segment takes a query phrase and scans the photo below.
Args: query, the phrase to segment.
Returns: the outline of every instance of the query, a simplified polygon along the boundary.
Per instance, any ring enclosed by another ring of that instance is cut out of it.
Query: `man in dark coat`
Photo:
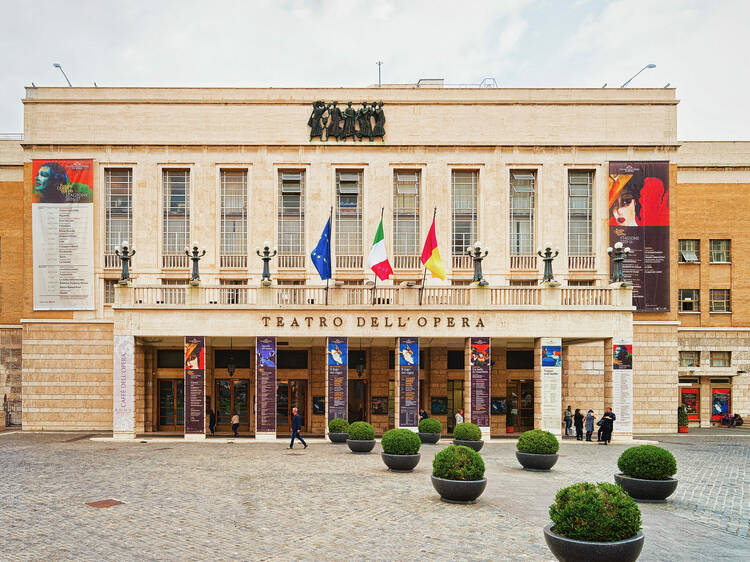
[[[304,446],[304,448],[307,448],[307,445],[300,435],[301,423],[301,418],[296,407],[291,411],[293,411],[292,426],[291,428],[292,434],[291,440],[289,448],[292,449],[294,444],[295,436]]]
[[[617,419],[611,408],[606,408],[606,411],[603,415],[600,421],[602,429],[602,441],[606,446],[611,440],[613,429],[613,422]]]

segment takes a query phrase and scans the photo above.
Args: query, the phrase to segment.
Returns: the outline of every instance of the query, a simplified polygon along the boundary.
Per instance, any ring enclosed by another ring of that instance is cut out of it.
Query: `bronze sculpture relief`
[[[362,107],[358,109],[352,108],[353,102],[349,101],[346,108],[342,111],[338,106],[337,100],[329,103],[318,100],[312,103],[313,109],[307,123],[310,128],[310,140],[316,137],[322,141],[326,141],[332,138],[337,140],[358,139],[368,138],[371,142],[376,138],[383,140],[385,133],[384,125],[386,120],[383,109],[383,102],[362,102]]]

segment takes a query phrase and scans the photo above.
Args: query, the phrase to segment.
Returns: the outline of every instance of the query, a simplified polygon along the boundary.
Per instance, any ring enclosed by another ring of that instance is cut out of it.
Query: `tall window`
[[[678,262],[683,263],[700,262],[700,240],[696,239],[680,239],[678,242],[679,257]]]
[[[731,242],[727,239],[712,239],[710,242],[710,263],[727,263],[731,262],[730,246]]]
[[[132,168],[121,169],[107,168],[105,172],[105,253],[113,254],[123,241],[129,241],[132,245]]]
[[[589,171],[571,171],[568,176],[569,180],[568,191],[568,255],[592,255],[592,194],[593,172]]]
[[[474,171],[452,171],[452,216],[453,222],[452,255],[465,255],[466,248],[474,243],[477,239],[478,230],[477,217],[477,181],[478,173]]]
[[[362,256],[362,171],[337,171],[336,176],[336,252],[337,256]]]
[[[115,287],[118,283],[118,280],[114,279],[104,279],[104,304],[114,304],[115,300]]]
[[[221,255],[247,255],[247,172],[240,170],[221,170]]]
[[[710,312],[731,312],[730,289],[710,289]]]
[[[679,312],[700,312],[700,293],[699,289],[678,289]]]
[[[184,253],[184,248],[189,245],[190,229],[190,170],[173,170],[163,170],[163,254],[179,255]]]
[[[280,255],[304,255],[304,249],[304,171],[279,171],[278,222],[278,250]]]
[[[395,256],[414,256],[418,253],[419,237],[419,217],[420,175],[419,171],[395,171],[394,176],[393,227],[393,247]]]
[[[535,175],[533,171],[511,171],[510,192],[510,245],[511,255],[534,255],[534,229]]]

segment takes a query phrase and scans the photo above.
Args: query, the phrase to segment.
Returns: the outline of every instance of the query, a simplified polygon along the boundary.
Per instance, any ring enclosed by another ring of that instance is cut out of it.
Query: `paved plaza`
[[[125,443],[93,440],[82,434],[36,434],[15,432],[0,434],[0,470],[4,478],[0,503],[0,560],[66,559],[169,560],[358,559],[392,560],[423,559],[552,559],[543,539],[542,528],[548,521],[547,510],[557,489],[579,480],[612,481],[617,458],[626,445],[601,446],[564,441],[559,462],[550,473],[523,472],[514,458],[514,441],[491,442],[481,451],[487,466],[488,487],[477,505],[465,506],[442,503],[430,484],[431,459],[448,441],[422,448],[422,462],[412,474],[388,473],[378,454],[353,455],[345,445],[330,445],[316,439],[307,449],[286,450],[287,443],[221,442],[186,443],[167,439]],[[646,539],[642,560],[746,559],[750,548],[750,437],[739,434],[695,436],[662,436],[663,445],[677,456],[680,483],[675,495],[667,504],[641,504]],[[101,510],[85,503],[111,497],[126,503]]]

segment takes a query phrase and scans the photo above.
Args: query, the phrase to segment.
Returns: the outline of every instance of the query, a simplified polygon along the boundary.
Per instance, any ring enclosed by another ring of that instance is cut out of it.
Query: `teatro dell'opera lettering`
[[[424,328],[428,327],[435,328],[485,328],[485,323],[481,317],[476,318],[438,315],[430,316],[355,316],[351,317],[335,316],[331,317],[319,316],[261,316],[262,327],[295,328],[326,328],[330,327],[339,328],[410,328],[415,327]]]

